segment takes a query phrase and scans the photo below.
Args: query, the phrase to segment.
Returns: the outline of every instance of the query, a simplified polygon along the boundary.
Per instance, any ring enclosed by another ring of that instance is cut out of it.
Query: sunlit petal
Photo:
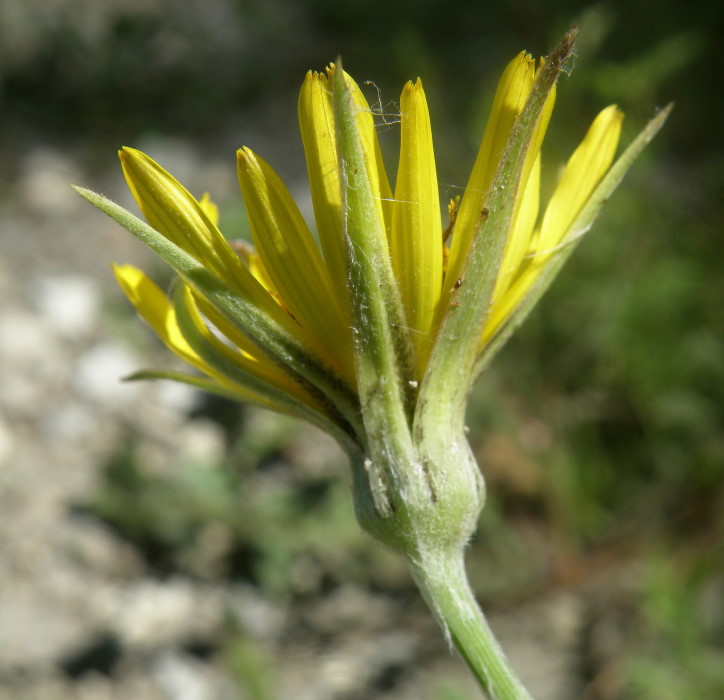
[[[178,327],[172,305],[164,292],[139,269],[131,265],[114,265],[113,270],[119,285],[139,314],[149,325],[166,345],[183,360],[201,371],[208,374],[208,367],[189,345]]]
[[[152,159],[136,149],[123,148],[119,153],[125,177],[137,203],[151,226],[181,248],[203,263],[228,286],[241,294],[252,303],[288,327],[284,313],[240,261],[214,223],[210,220],[201,204],[174,178]]]
[[[454,229],[446,278],[446,287],[459,278],[469,246],[479,224],[485,196],[490,186],[498,166],[499,161],[513,126],[525,103],[533,84],[535,72],[535,62],[528,53],[522,51],[507,66],[499,82],[480,148],[459,208]]]
[[[306,157],[308,175],[318,234],[326,263],[336,289],[343,295],[347,295],[347,254],[345,249],[339,161],[337,152],[335,124],[329,75],[309,72],[306,77],[300,93],[298,108],[300,126]],[[365,151],[368,172],[380,213],[388,229],[391,221],[391,205],[392,193],[382,159],[372,112],[363,94],[355,82],[345,73],[354,101],[358,108],[357,124]]]
[[[420,371],[424,368],[429,354],[434,315],[440,296],[442,281],[442,231],[437,178],[429,114],[421,80],[416,83],[408,82],[401,95],[401,143],[390,242],[390,252],[416,354]]]
[[[205,192],[199,201],[199,205],[210,221],[215,227],[219,227],[219,211],[218,206],[211,198],[209,193]]]
[[[613,160],[619,140],[624,114],[613,104],[603,110],[595,119],[584,139],[569,160],[556,189],[545,211],[535,254],[540,255],[552,250],[561,243],[562,238],[595,187],[609,168]]]
[[[327,269],[317,246],[289,192],[273,170],[265,161],[248,149],[239,149],[238,154],[238,171],[241,188],[247,208],[253,240],[266,270],[285,306],[302,327],[316,339],[318,351],[342,370],[347,377],[352,377],[351,332],[342,309],[342,301],[335,292]]]

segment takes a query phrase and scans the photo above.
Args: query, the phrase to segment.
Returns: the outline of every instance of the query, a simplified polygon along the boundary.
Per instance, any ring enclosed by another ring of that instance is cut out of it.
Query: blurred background
[[[460,662],[451,656],[401,563],[359,531],[353,517],[346,463],[333,442],[309,426],[160,383],[122,384],[118,378],[138,368],[176,365],[115,289],[110,262],[141,264],[163,286],[170,274],[143,246],[72,193],[67,183],[80,182],[132,208],[114,153],[121,144],[143,148],[199,196],[207,189],[222,208],[222,229],[233,239],[249,232],[235,179],[234,149],[249,144],[284,177],[306,215],[311,211],[296,117],[297,91],[308,68],[321,69],[338,54],[380,111],[380,132],[390,170],[397,166],[395,112],[404,80],[423,77],[431,111],[443,200],[460,193],[473,163],[497,78],[508,60],[521,49],[544,55],[573,23],[582,28],[574,71],[562,80],[544,151],[544,178],[550,184],[600,108],[616,101],[626,114],[625,144],[664,103],[677,102],[669,122],[632,171],[545,299],[483,377],[470,402],[470,436],[489,486],[489,499],[467,559],[475,589],[513,663],[539,700],[714,700],[724,693],[721,558],[724,367],[722,361],[722,72],[720,3],[628,2],[503,3],[354,0],[0,0],[0,700],[279,700],[469,700],[480,696]]]

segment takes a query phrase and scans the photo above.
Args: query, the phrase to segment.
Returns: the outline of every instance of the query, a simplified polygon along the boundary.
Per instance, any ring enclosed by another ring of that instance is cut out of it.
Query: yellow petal
[[[194,307],[208,320],[209,324],[225,337],[231,345],[235,346],[243,356],[254,360],[260,365],[264,365],[277,372],[281,373],[276,364],[274,364],[263,355],[262,351],[220,313],[217,308],[199,293],[192,289]],[[188,306],[192,302],[186,302]]]
[[[417,84],[408,81],[401,95],[401,136],[399,165],[395,193],[390,241],[390,254],[415,348],[419,372],[424,371],[431,345],[431,332],[436,308],[439,301],[442,283],[442,231],[438,187],[429,114],[422,84],[418,78]]]
[[[144,380],[170,380],[191,386],[201,391],[210,393],[231,400],[251,403],[273,411],[292,416],[303,417],[286,406],[238,385],[233,389],[223,384],[216,379],[183,372],[163,370],[141,370],[124,379],[133,381]]]
[[[481,145],[458,212],[453,234],[445,286],[450,287],[460,276],[469,247],[479,223],[485,197],[497,169],[500,158],[516,119],[522,110],[533,84],[535,69],[534,61],[527,53],[521,52],[508,64],[499,82]]]
[[[247,209],[254,244],[275,287],[291,314],[316,341],[314,349],[350,378],[353,374],[352,344],[351,331],[342,310],[342,301],[334,289],[320,252],[289,192],[270,166],[248,149],[240,149],[237,154],[238,172],[242,192]]]
[[[319,409],[319,402],[264,356],[260,355],[259,350],[252,344],[209,303],[186,285],[184,289],[184,303],[197,331],[218,353],[245,373],[253,375],[272,387],[285,393],[316,409]],[[213,331],[209,329],[201,314],[201,310],[213,327],[225,335],[235,346],[230,345],[219,339]],[[236,386],[243,386],[219,372],[214,373]]]
[[[114,265],[113,269],[119,285],[142,318],[147,322],[165,344],[177,355],[186,362],[202,372],[211,374],[210,368],[188,344],[178,326],[172,304],[162,290],[154,283],[139,269],[131,265]]]
[[[277,364],[267,358],[237,327],[232,324],[204,297],[191,289],[192,298],[187,301],[187,307],[193,305],[196,314],[200,317],[199,311],[206,318],[212,327],[226,338],[232,346],[236,347],[241,357],[237,362],[240,366],[269,384],[309,404],[314,403],[308,393],[304,391],[283,372]]]
[[[512,230],[501,265],[496,283],[493,301],[494,305],[507,290],[518,274],[521,266],[528,263],[525,257],[530,245],[530,241],[538,215],[539,207],[540,181],[540,170],[541,162],[540,154],[535,160],[527,182],[524,194],[520,199]]]
[[[231,392],[243,401],[250,401],[271,409],[286,411],[270,399],[230,379],[203,360],[191,347],[181,332],[173,306],[162,290],[140,270],[130,265],[114,265],[113,269],[118,283],[141,317],[147,322],[169,349],[186,362],[204,374],[216,380],[221,388]],[[244,371],[279,389],[316,409],[318,402],[269,362],[260,361],[221,342],[205,324],[196,305],[196,300],[190,288],[186,285],[184,291],[187,308],[198,332],[222,354]],[[229,325],[217,314],[224,324],[227,330]],[[214,308],[207,304],[207,310]]]
[[[326,263],[337,294],[344,298],[347,294],[347,259],[343,234],[342,197],[339,175],[339,168],[335,138],[334,118],[329,85],[326,76],[310,71],[306,77],[299,96],[298,109],[300,127],[306,158],[308,177],[318,235]]]
[[[201,204],[174,178],[150,158],[141,152],[130,148],[124,148],[119,153],[125,177],[137,203],[151,226],[202,263],[229,287],[289,329],[294,328],[290,320],[242,263],[226,241],[214,223],[210,220]]]
[[[595,119],[582,142],[570,158],[556,189],[546,209],[541,225],[540,234],[536,243],[535,255],[543,255],[555,249],[562,241],[572,223],[592,192],[612,163],[619,140],[623,116],[616,106],[612,105],[603,110]]]
[[[540,265],[530,264],[523,271],[494,305],[485,326],[481,340],[481,348],[489,342],[503,325],[532,287],[539,275],[541,269]]]
[[[345,247],[339,166],[336,142],[336,132],[329,75],[308,72],[300,93],[298,108],[300,126],[305,152],[308,176],[318,233],[324,256],[334,287],[342,297],[347,295],[347,256]],[[354,81],[345,73],[353,98],[359,109],[357,124],[363,143],[370,180],[379,208],[380,214],[388,230],[390,224],[391,190],[382,159],[371,110],[364,96]]]
[[[357,124],[364,150],[368,173],[373,194],[380,193],[377,201],[380,220],[384,221],[388,236],[391,226],[392,204],[392,192],[384,164],[374,121],[374,114],[358,85],[345,71],[344,73],[346,84],[358,109]],[[327,69],[328,78],[331,74],[333,66]]]
[[[256,251],[253,246],[245,241],[239,239],[232,242],[232,247],[244,262],[249,270],[255,278],[277,301],[281,302],[279,295],[259,255]]]
[[[218,205],[212,201],[209,193],[205,192],[199,202],[200,207],[214,226],[219,227],[219,214]]]
[[[524,257],[509,286],[496,301],[483,334],[483,344],[489,341],[514,311],[536,282],[554,252],[565,243],[571,225],[612,163],[620,135],[623,114],[613,105],[602,111],[595,119],[583,141],[569,160],[559,183],[547,208],[539,230],[531,235],[528,252]]]

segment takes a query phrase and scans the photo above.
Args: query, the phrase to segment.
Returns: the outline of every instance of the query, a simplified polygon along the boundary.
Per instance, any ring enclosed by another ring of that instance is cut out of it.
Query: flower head
[[[310,229],[284,184],[265,160],[245,146],[237,152],[238,175],[254,246],[232,246],[219,231],[217,209],[206,194],[198,200],[149,156],[128,147],[119,151],[124,175],[147,224],[97,194],[80,192],[162,255],[180,277],[171,299],[137,268],[125,264],[114,268],[120,285],[139,313],[173,352],[201,373],[145,372],[136,376],[177,379],[220,394],[308,419],[334,435],[349,451],[372,457],[375,464],[406,453],[414,463],[426,463],[415,446],[432,434],[461,432],[465,395],[478,374],[536,302],[639,152],[662,125],[667,112],[660,113],[614,164],[623,115],[614,104],[600,112],[567,163],[550,201],[540,204],[541,149],[556,99],[556,81],[574,47],[572,34],[548,57],[537,63],[523,51],[504,68],[476,160],[461,199],[447,204],[447,217],[441,211],[431,121],[421,79],[405,84],[400,101],[400,153],[393,192],[381,155],[372,112],[361,91],[339,62],[321,73],[308,73],[302,86],[298,107],[317,235]],[[383,511],[389,474],[377,489],[369,476],[377,511]],[[374,456],[382,443],[386,454]]]
[[[421,80],[405,84],[400,101],[400,154],[393,192],[383,163],[371,111],[360,89],[337,62],[324,72],[307,74],[299,99],[299,115],[316,226],[316,238],[272,167],[247,147],[237,151],[238,174],[254,245],[230,245],[218,229],[218,210],[206,194],[198,199],[147,155],[126,147],[119,152],[126,180],[148,224],[89,190],[76,189],[158,253],[179,275],[170,298],[135,266],[116,266],[116,278],[133,305],[171,350],[200,373],[142,372],[135,377],[175,379],[227,396],[307,419],[333,435],[351,458],[355,511],[361,527],[406,557],[415,577],[442,626],[492,698],[528,697],[490,636],[463,575],[463,553],[485,499],[484,482],[464,433],[465,401],[472,382],[538,300],[638,154],[662,126],[669,109],[660,112],[614,163],[623,116],[616,106],[604,108],[566,164],[551,200],[540,206],[541,148],[554,106],[557,80],[572,52],[576,33],[572,30],[546,59],[537,63],[523,51],[510,62],[500,79],[478,155],[461,200],[449,202],[447,224],[441,212],[430,116]]]

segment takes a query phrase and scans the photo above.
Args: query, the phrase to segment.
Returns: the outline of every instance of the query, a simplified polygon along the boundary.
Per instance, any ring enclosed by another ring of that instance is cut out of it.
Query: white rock
[[[66,275],[45,278],[41,280],[37,287],[36,302],[42,318],[51,327],[63,337],[72,338],[80,334],[86,334],[91,330],[97,321],[100,296],[97,282],[87,277],[76,275]]]
[[[47,596],[38,595],[39,590],[22,579],[7,579],[3,580],[3,590],[0,599],[0,676],[9,671],[28,670],[38,673],[39,669],[50,666],[69,651],[82,645],[87,630],[79,624],[72,609],[57,604],[57,600],[49,600]]]
[[[108,406],[116,403],[130,400],[138,395],[138,387],[131,383],[121,382],[122,378],[137,369],[138,363],[127,351],[117,345],[109,343],[101,343],[94,346],[82,355],[76,365],[72,383],[74,389],[81,397]]]
[[[180,460],[202,465],[211,466],[218,464],[223,458],[226,449],[224,432],[218,424],[209,420],[194,420],[185,424],[176,437],[176,448]]]
[[[80,199],[70,186],[71,182],[79,182],[82,178],[70,159],[57,151],[42,147],[36,147],[24,158],[20,165],[21,171],[19,182],[20,194],[28,207],[39,212],[57,215],[72,212],[80,206]]]
[[[157,682],[169,700],[219,700],[218,680],[214,678],[209,668],[198,661],[186,655],[175,653],[167,653],[162,655],[154,665],[153,674]]]
[[[84,441],[97,435],[99,430],[99,421],[101,416],[88,405],[77,401],[69,401],[48,410],[42,417],[42,435],[53,444]]]
[[[10,430],[0,414],[0,469],[7,458],[8,459],[10,457],[13,447],[13,442]]]
[[[196,404],[199,398],[200,391],[189,385],[174,381],[158,381],[154,383],[156,400],[165,407],[170,409],[177,414],[187,414]]]
[[[284,626],[287,622],[287,612],[286,608],[263,597],[256,588],[248,585],[237,585],[232,589],[229,601],[230,605],[230,613],[241,629],[257,639],[270,640],[282,633]]]
[[[12,309],[0,315],[0,356],[6,358],[7,364],[13,364],[17,367],[26,367],[42,361],[47,362],[54,343],[54,339],[46,326],[35,315],[20,309]]]
[[[175,578],[162,582],[146,579],[99,602],[101,617],[105,616],[109,625],[126,646],[141,650],[155,649],[196,639],[202,639],[216,633],[223,622],[223,601],[219,592],[210,587],[197,586],[185,579]]]

